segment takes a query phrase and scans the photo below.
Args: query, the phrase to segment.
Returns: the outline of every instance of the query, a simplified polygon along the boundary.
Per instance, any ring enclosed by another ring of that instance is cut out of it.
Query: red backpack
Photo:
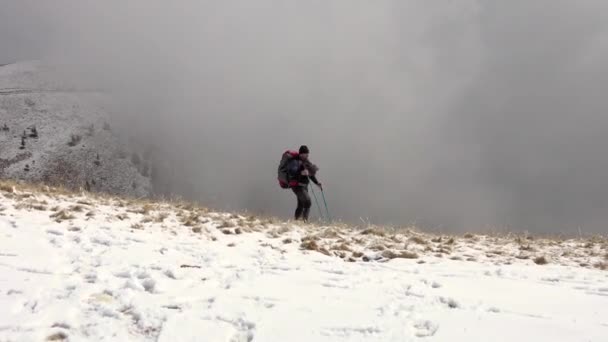
[[[299,152],[289,150],[283,153],[278,167],[278,181],[281,188],[286,189],[298,185],[298,181],[292,178],[290,170],[290,162],[294,161],[298,161],[297,157],[299,156]],[[292,162],[292,167],[294,166]]]

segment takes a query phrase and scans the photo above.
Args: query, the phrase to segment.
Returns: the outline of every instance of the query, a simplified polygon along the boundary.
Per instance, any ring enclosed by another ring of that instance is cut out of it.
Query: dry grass
[[[220,229],[227,228],[233,228],[237,225],[235,223],[229,220],[225,219],[221,221],[221,224],[216,228]]]
[[[595,264],[594,267],[598,269],[603,270],[603,271],[608,270],[608,262],[599,262]]]
[[[525,251],[533,252],[537,250],[531,245],[529,244],[527,245],[521,245],[519,248],[520,250]]]
[[[72,205],[69,209],[70,211],[75,212],[82,212],[86,209],[81,205]]]
[[[58,332],[48,336],[46,339],[48,341],[62,341],[67,339],[68,337],[65,333],[61,332]]]
[[[538,265],[545,265],[549,263],[548,259],[544,256],[539,256],[535,258],[534,259],[534,263]]]
[[[343,242],[343,243],[335,245],[331,248],[333,250],[344,251],[351,252],[352,251],[351,246],[346,243]]]
[[[181,223],[186,226],[191,227],[195,226],[201,223],[200,220],[200,214],[196,212],[190,212],[189,214],[181,216]]]
[[[354,251],[356,252],[352,252],[352,256],[356,258],[360,258],[364,256],[364,253],[359,251]]]
[[[50,218],[53,218],[56,222],[60,223],[67,220],[71,220],[75,218],[75,216],[65,210],[61,210],[56,212],[55,213],[50,215]]]
[[[383,237],[387,236],[386,231],[385,231],[379,228],[369,228],[362,231],[361,232],[362,235],[373,235]]]
[[[46,201],[28,200],[20,203],[14,206],[15,209],[20,210],[26,209],[27,210],[33,210],[46,211],[48,203]]]
[[[123,214],[118,214],[117,213],[116,218],[122,221],[128,219],[128,217],[129,217],[127,213],[121,213]]]
[[[387,250],[382,253],[382,257],[389,259],[401,258],[408,259],[416,259],[419,257],[418,254],[410,251],[402,251],[396,252],[391,250]]]
[[[133,223],[131,226],[132,229],[136,229],[141,230],[145,227],[140,223]]]
[[[0,183],[0,191],[8,193],[14,193],[14,185],[13,185],[9,183]]]
[[[75,213],[84,212],[88,218],[95,216],[94,206],[104,203],[110,206],[122,205],[124,213],[116,215],[119,220],[129,219],[127,212],[145,215],[132,227],[140,230],[140,225],[154,222],[163,223],[169,218],[192,228],[192,232],[203,232],[205,223],[212,222],[225,234],[240,234],[255,231],[265,232],[274,238],[280,238],[283,244],[293,243],[292,238],[286,238],[285,233],[295,230],[299,233],[306,232],[311,235],[302,240],[301,248],[342,258],[346,261],[360,261],[366,252],[375,251],[365,257],[370,261],[381,261],[380,256],[412,258],[424,255],[435,255],[441,258],[472,261],[490,258],[493,264],[506,264],[529,259],[540,265],[550,263],[568,265],[583,265],[603,269],[608,267],[608,238],[600,236],[567,239],[562,236],[531,237],[527,234],[500,232],[493,235],[476,235],[469,233],[456,236],[428,234],[410,229],[398,229],[369,226],[362,230],[342,224],[327,226],[319,224],[304,224],[280,223],[275,217],[265,218],[250,215],[226,214],[211,212],[192,203],[159,201],[153,202],[148,199],[129,199],[88,192],[85,197],[80,193],[71,192],[62,188],[0,180],[0,195],[17,201],[14,207],[49,211],[47,202],[35,202],[42,195],[47,195],[54,199],[67,200],[71,203],[53,207],[51,218],[59,222],[74,219]],[[474,255],[466,254],[467,250],[476,251]],[[352,252],[361,248],[361,252]]]
[[[413,236],[408,239],[408,242],[417,244],[422,245],[426,245],[429,243],[421,237],[417,236]]]
[[[319,237],[330,239],[337,239],[341,238],[341,236],[337,230],[338,229],[330,228],[326,228],[328,229],[324,229],[319,235]]]
[[[317,251],[319,250],[319,246],[315,240],[313,239],[304,239],[301,244],[301,248],[307,250],[312,250]]]
[[[372,246],[368,248],[373,251],[382,251],[386,250],[386,247],[384,245],[380,244],[375,244],[377,245],[372,245]]]
[[[167,219],[169,216],[169,214],[165,212],[159,212],[154,218],[154,222],[159,223],[163,223],[165,219]]]

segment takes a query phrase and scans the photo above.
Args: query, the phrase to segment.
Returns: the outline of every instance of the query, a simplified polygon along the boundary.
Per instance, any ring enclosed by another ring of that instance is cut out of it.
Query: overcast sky
[[[282,151],[307,143],[311,150],[311,159],[318,164],[332,215],[348,221],[400,225],[417,224],[430,229],[446,231],[479,230],[493,227],[551,233],[582,231],[604,233],[608,231],[608,99],[608,2],[602,0],[418,1],[406,0],[384,1],[269,1],[164,1],[154,0],[66,1],[0,0],[0,64],[34,58],[65,67],[65,77],[108,91],[115,98],[114,119],[121,132],[154,149],[161,169],[158,190],[174,192],[219,208],[253,211],[291,217],[296,197],[276,184],[276,167]]]

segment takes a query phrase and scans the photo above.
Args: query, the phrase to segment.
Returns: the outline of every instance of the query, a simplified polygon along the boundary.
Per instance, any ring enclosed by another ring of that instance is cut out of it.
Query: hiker
[[[279,167],[279,181],[282,188],[291,188],[297,199],[297,207],[295,211],[295,220],[299,220],[308,221],[311,204],[311,199],[307,189],[311,179],[322,191],[322,184],[317,180],[316,175],[318,167],[309,160],[309,150],[306,145],[302,145],[297,152],[288,151],[284,153],[283,159]]]

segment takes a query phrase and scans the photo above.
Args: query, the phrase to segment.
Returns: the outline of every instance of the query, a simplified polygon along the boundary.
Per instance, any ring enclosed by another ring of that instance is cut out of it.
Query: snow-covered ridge
[[[66,81],[61,81],[52,68],[35,62],[24,62],[0,66],[0,177],[60,184],[74,188],[85,187],[94,190],[126,195],[146,196],[152,192],[150,166],[138,155],[130,154],[109,125],[109,117],[105,106],[109,100],[103,93],[79,88]]]
[[[455,236],[436,236],[412,230],[394,231],[378,228],[359,230],[343,226],[305,225],[231,213],[215,212],[189,203],[146,201],[0,181],[0,341],[68,340],[73,341],[409,341],[425,340],[486,341],[602,341],[608,334],[608,273],[606,269],[608,243],[604,237],[563,240],[525,237]]]

